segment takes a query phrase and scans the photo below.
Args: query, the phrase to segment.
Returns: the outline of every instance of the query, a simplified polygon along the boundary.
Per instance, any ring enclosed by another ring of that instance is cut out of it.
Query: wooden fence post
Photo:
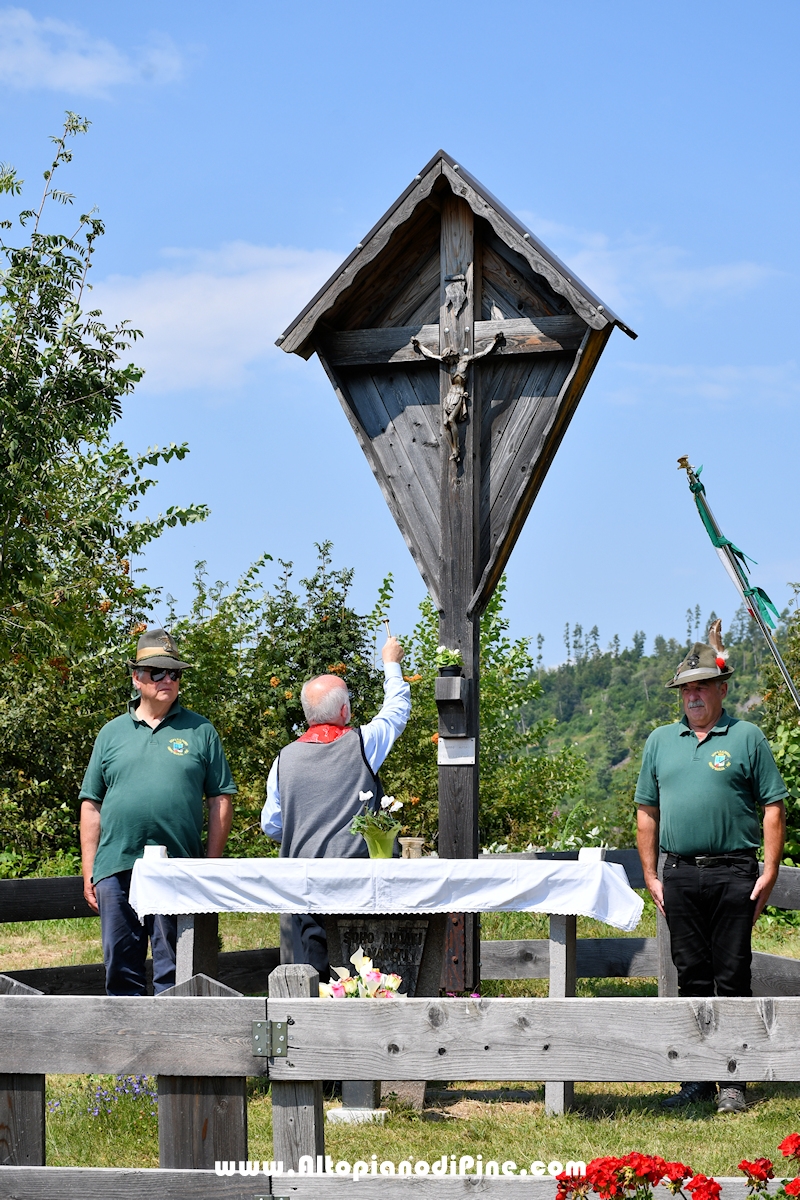
[[[273,1117],[273,1154],[275,1160],[283,1163],[284,1172],[290,1169],[298,1170],[300,1156],[310,1155],[316,1163],[317,1156],[324,1156],[324,1118],[321,1081],[300,1080],[288,1082],[273,1081],[271,1085]],[[318,997],[319,974],[307,964],[287,964],[276,968],[269,976],[269,996],[267,1011],[270,1020],[280,1020],[291,1014],[291,1006],[284,1002],[293,998]]]
[[[41,1074],[1,1073],[0,1078],[0,1167],[15,1166],[44,1166],[46,1161],[45,1142],[45,1076]],[[40,991],[0,974],[0,995],[43,995]]]
[[[177,916],[176,968],[176,985],[181,984],[201,974],[216,980],[218,973],[218,933],[219,917],[217,912]]]
[[[677,971],[672,960],[671,951],[671,943],[669,929],[665,918],[657,911],[657,923],[656,927],[658,959],[658,996],[663,997],[678,997],[678,982]],[[663,873],[666,856],[662,851],[659,855],[658,870],[658,878],[663,881]]]
[[[549,997],[554,998],[574,996],[576,987],[576,915],[549,915]],[[563,1115],[572,1105],[574,1098],[574,1082],[545,1082],[545,1109],[548,1115]]]
[[[246,1160],[248,1156],[246,1077],[169,1076],[158,1075],[159,1165],[164,1168],[212,1169],[217,1160]],[[242,994],[203,975],[199,975],[159,994],[158,999],[182,996],[237,997]]]

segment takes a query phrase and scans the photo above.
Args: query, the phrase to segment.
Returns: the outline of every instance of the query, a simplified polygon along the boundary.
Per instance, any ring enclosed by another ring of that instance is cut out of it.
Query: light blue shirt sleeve
[[[394,743],[404,730],[411,712],[410,686],[403,678],[401,664],[389,662],[384,664],[384,703],[375,718],[361,729],[366,758],[374,772],[378,771],[385,760]],[[278,779],[278,761],[276,757],[269,772],[266,790],[266,799],[261,816],[261,827],[266,836],[280,843],[282,836],[282,825]]]

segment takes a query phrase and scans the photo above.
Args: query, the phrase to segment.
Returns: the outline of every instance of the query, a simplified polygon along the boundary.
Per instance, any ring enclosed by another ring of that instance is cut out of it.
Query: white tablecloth
[[[209,859],[138,860],[134,865],[129,901],[140,917],[156,913],[180,915],[213,912],[266,912],[364,915],[465,912],[517,911],[592,917],[628,932],[640,921],[644,901],[630,888],[623,867],[615,863],[508,859],[498,856],[486,859]]]

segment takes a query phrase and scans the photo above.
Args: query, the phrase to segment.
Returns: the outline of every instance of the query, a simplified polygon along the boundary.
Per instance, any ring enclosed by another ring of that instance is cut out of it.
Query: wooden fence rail
[[[219,1077],[266,1076],[275,1081],[329,1079],[558,1080],[569,1077],[586,1081],[793,1080],[800,1078],[800,998],[626,999],[410,999],[396,1003],[364,1001],[350,1004],[291,997],[268,1000],[240,997],[104,998],[81,999],[10,995],[0,997],[0,1073],[112,1073]],[[252,1021],[289,1020],[288,1057],[269,1059],[252,1055]]]
[[[443,1079],[561,1081],[796,1080],[800,1075],[800,999],[417,999],[340,1004],[312,998],[316,974],[303,964],[276,968],[269,1000],[217,994],[225,988],[200,976],[161,998],[58,998],[14,993],[0,996],[0,1074],[16,1095],[47,1073],[144,1073],[158,1076],[161,1162],[188,1146],[193,1165],[208,1167],[214,1159],[247,1161],[243,1077],[266,1076],[273,1082],[274,1158],[297,1171],[302,1155],[324,1155],[324,1131],[318,1081],[323,1078]],[[272,1195],[305,1200],[351,1181],[308,1177],[218,1177],[209,1171],[54,1169],[21,1166],[9,1155],[10,1165],[0,1169],[0,1198],[78,1197],[215,1196],[230,1200]],[[415,1197],[453,1200],[489,1190],[510,1197],[552,1198],[552,1179],[510,1178],[370,1179],[361,1180],[359,1194],[377,1200],[379,1188],[413,1187]],[[287,1056],[268,1058],[253,1053],[253,1022],[286,1022]],[[725,1200],[744,1200],[743,1180],[728,1182]],[[183,1112],[181,1078],[195,1080],[186,1096],[191,1112]],[[201,1134],[198,1104],[207,1106]],[[193,1136],[179,1137],[182,1121]],[[171,1122],[169,1138],[161,1124]]]
[[[284,1177],[219,1177],[212,1171],[179,1171],[156,1169],[5,1167],[0,1170],[0,1200],[154,1200],[254,1200],[261,1196],[282,1197],[286,1200],[319,1200],[323,1197],[350,1197],[354,1194],[352,1178],[333,1175]],[[476,1196],[491,1196],[501,1200],[554,1200],[556,1188],[552,1178],[528,1177],[497,1176],[480,1178],[473,1176],[433,1178],[427,1177],[367,1176],[360,1179],[355,1194],[360,1200],[400,1200],[470,1200]],[[718,1177],[724,1200],[747,1200],[748,1195],[744,1177]],[[658,1200],[668,1200],[669,1193],[664,1190]]]

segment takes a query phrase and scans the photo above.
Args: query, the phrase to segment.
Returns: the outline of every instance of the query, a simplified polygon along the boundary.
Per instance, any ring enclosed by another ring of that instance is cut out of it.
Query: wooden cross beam
[[[429,351],[440,352],[440,326],[436,324],[416,326],[362,329],[329,334],[324,343],[327,359],[332,366],[362,366],[426,361],[411,342],[414,338]],[[474,322],[474,351],[478,353],[490,346],[498,333],[504,337],[494,352],[499,355],[512,355],[574,350],[579,347],[587,329],[586,323],[576,316],[538,317],[535,322],[527,318]]]

